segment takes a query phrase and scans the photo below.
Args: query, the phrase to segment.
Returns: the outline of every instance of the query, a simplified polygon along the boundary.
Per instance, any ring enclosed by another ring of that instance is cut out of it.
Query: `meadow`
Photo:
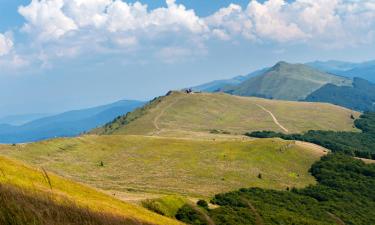
[[[284,189],[288,187],[302,187],[315,183],[315,179],[307,172],[312,164],[325,154],[325,150],[308,145],[302,145],[298,142],[275,139],[212,139],[208,140],[116,135],[107,135],[101,136],[89,135],[76,138],[63,138],[34,143],[11,146],[12,145],[0,145],[0,154],[21,160],[30,164],[103,190],[124,200],[136,201],[165,195],[176,194],[193,198],[201,197],[206,198],[220,192],[230,191],[243,187],[260,187],[274,189]],[[258,178],[261,173],[262,179]]]
[[[93,130],[92,133],[101,134],[110,134],[145,135],[179,137],[189,137],[205,136],[205,134],[215,134],[240,135],[250,131],[272,130],[276,132],[293,133],[299,133],[312,130],[355,131],[359,131],[354,127],[354,119],[359,117],[360,113],[341,107],[323,103],[296,102],[264,99],[252,97],[242,97],[219,93],[212,94],[208,93],[200,93],[186,94],[182,92],[172,92],[166,96],[157,98],[147,105],[115,120],[103,127]]]

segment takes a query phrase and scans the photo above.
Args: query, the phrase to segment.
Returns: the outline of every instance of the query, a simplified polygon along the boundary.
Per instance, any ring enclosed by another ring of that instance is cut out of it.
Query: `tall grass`
[[[22,189],[15,186],[0,184],[0,224],[3,225],[116,225],[139,224],[146,224],[135,220],[105,213],[95,212],[83,207],[79,206],[73,202],[67,199],[63,200],[62,204],[55,202],[51,196],[46,193],[42,194],[30,191],[25,191]]]

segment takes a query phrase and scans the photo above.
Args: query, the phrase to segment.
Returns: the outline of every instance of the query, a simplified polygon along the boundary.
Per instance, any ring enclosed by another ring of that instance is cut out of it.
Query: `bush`
[[[203,208],[204,209],[209,210],[208,203],[204,200],[199,200],[197,203],[197,205]]]

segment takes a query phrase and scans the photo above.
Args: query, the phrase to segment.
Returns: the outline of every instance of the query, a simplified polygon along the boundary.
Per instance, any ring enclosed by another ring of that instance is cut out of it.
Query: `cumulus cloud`
[[[5,35],[0,33],[0,56],[3,56],[9,54],[13,47],[13,42],[11,38],[9,35]]]
[[[375,0],[297,0],[290,2],[283,0],[268,0],[263,2],[251,0],[245,8],[235,4],[231,4],[218,10],[211,15],[204,17],[198,16],[193,9],[189,9],[173,0],[166,0],[167,7],[161,7],[150,10],[147,5],[140,2],[129,3],[124,0],[32,0],[30,4],[19,7],[19,13],[24,17],[26,21],[22,29],[33,37],[43,46],[58,45],[43,51],[58,57],[77,55],[86,51],[105,51],[109,49],[124,50],[135,47],[139,48],[158,49],[161,53],[153,55],[171,56],[175,54],[184,56],[195,49],[201,51],[204,47],[205,43],[211,39],[219,39],[223,41],[231,41],[241,38],[253,44],[263,42],[286,43],[303,43],[316,46],[344,47],[365,44],[374,44],[375,39]],[[9,46],[0,35],[0,52],[6,52],[4,46]]]
[[[263,3],[253,0],[245,8],[232,4],[225,8],[221,9],[212,15],[206,18],[205,21],[212,30],[214,35],[226,40],[228,39],[228,35],[232,38],[241,36],[251,40],[269,40],[282,43],[289,42],[301,41],[319,45],[338,45],[345,46],[374,42],[375,18],[375,0],[369,0],[356,1],[348,0],[297,0],[290,3],[283,0],[268,0]]]
[[[28,22],[23,26],[23,30],[27,32],[36,34],[40,40],[44,40],[57,39],[61,37],[70,31],[79,29],[78,27],[73,19],[68,17],[63,13],[62,9],[65,5],[65,0],[33,0],[30,4],[26,6],[21,6],[18,11]]]
[[[193,33],[201,33],[207,30],[204,21],[196,15],[193,10],[188,10],[185,6],[178,4],[173,0],[167,0],[167,8],[162,7],[151,11],[148,10],[146,5],[139,2],[129,3],[119,0],[32,0],[31,4],[19,7],[19,13],[25,18],[27,22],[24,26],[24,31],[37,34],[41,41],[61,38],[70,31],[75,31],[86,30],[100,32],[104,31],[113,33],[120,32],[174,32],[187,31]]]

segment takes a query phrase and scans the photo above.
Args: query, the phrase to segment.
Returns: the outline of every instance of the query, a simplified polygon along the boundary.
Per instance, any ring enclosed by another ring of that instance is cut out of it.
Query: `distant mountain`
[[[375,61],[371,61],[360,63],[354,63],[338,61],[334,61],[330,60],[332,61],[318,61],[307,63],[307,65],[308,65],[319,70],[332,73],[339,75],[346,76],[354,78],[355,77],[359,77],[367,80],[373,82],[375,82]]]
[[[369,82],[369,81],[359,78],[354,78],[352,86],[337,86],[333,84],[327,84],[314,92],[307,97],[305,101],[316,102],[325,102],[334,104],[342,106],[359,111],[375,111],[375,84]]]
[[[5,124],[18,126],[34,120],[49,116],[51,114],[43,114],[39,113],[41,114],[31,114],[15,115],[11,115],[0,118],[0,124]]]
[[[117,117],[133,110],[138,107],[142,106],[145,103],[138,101],[133,101],[123,100],[107,105],[100,106],[87,109],[71,111],[56,115],[42,118],[35,120],[19,126],[0,125],[0,143],[18,143],[36,141],[56,137],[65,137],[74,136],[99,126],[103,125]]]
[[[349,62],[333,60],[328,60],[330,61],[319,61],[309,62],[304,65],[306,65],[324,72],[332,73],[336,74],[337,72],[340,73],[341,71],[345,71],[350,70],[356,67],[356,65],[358,64]]]
[[[243,76],[238,76],[231,79],[219,80],[214,81],[197,86],[196,86],[191,89],[195,91],[210,92],[215,92],[227,86],[239,85],[240,84],[246,80],[250,78],[261,74],[270,68],[263,68],[265,69],[258,70],[251,73],[247,75]]]
[[[280,62],[268,70],[243,82],[238,85],[224,87],[220,91],[236,95],[245,96],[255,96],[273,99],[292,100],[303,100],[310,94],[325,85],[330,83],[339,86],[351,86],[351,79],[319,71],[303,64],[291,64],[284,62]]]

